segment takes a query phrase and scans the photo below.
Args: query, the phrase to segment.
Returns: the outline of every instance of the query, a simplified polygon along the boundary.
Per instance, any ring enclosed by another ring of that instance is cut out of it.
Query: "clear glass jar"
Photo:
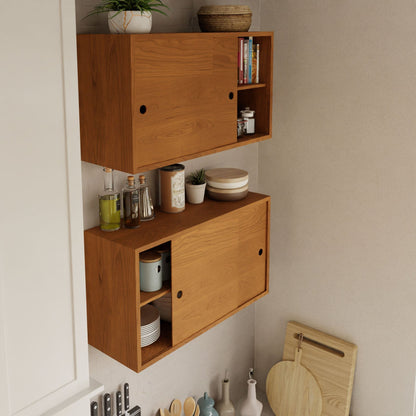
[[[140,175],[139,178],[140,185],[139,188],[139,200],[140,218],[142,221],[146,221],[154,219],[154,209],[153,204],[148,185],[146,183],[146,179],[144,175]]]
[[[140,225],[140,213],[139,206],[140,208],[139,199],[139,191],[136,186],[134,176],[129,176],[125,187],[122,192],[123,196],[123,202],[124,224],[125,228],[138,228]]]
[[[113,170],[110,168],[104,168],[104,189],[103,193],[99,195],[99,208],[100,226],[101,230],[106,231],[115,231],[120,229],[120,193],[114,190],[113,174]]]

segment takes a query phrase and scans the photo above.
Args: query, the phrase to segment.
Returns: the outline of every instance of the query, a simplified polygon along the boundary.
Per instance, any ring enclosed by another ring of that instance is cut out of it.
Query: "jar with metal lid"
[[[254,134],[255,132],[255,111],[250,109],[251,108],[247,107],[245,109],[240,111],[240,114],[242,118],[246,121],[245,129],[246,129],[245,133],[248,134]]]
[[[161,210],[168,213],[178,213],[184,211],[185,207],[185,167],[181,164],[173,164],[162,168],[159,170],[160,176],[160,186],[161,206]]]
[[[237,121],[237,137],[240,137],[244,135],[246,130],[245,126],[247,122],[242,118],[238,118]]]
[[[147,251],[140,254],[140,290],[144,292],[152,292],[160,290],[162,287],[162,256],[154,251]]]

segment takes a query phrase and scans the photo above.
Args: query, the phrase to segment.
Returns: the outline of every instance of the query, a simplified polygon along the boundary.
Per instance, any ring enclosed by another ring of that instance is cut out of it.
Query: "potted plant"
[[[168,7],[160,0],[102,0],[92,11],[87,17],[94,14],[107,13],[109,29],[111,33],[148,33],[151,31],[152,23],[152,12],[157,12],[166,15],[163,9]]]
[[[195,204],[199,204],[204,201],[204,197],[206,185],[205,178],[205,170],[203,169],[194,171],[189,176],[188,174],[185,186],[186,190],[186,196],[189,203]]]

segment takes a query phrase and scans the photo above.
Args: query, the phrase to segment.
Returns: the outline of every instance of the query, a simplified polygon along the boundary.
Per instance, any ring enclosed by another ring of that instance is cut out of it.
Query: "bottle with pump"
[[[139,190],[139,200],[140,218],[142,221],[146,221],[154,219],[154,209],[152,199],[150,194],[148,185],[146,183],[146,179],[144,175],[140,175],[139,178],[140,185]]]
[[[115,231],[120,229],[120,193],[114,190],[113,174],[113,170],[110,168],[104,168],[104,190],[99,196],[99,206],[100,226],[101,230],[106,231]]]
[[[126,228],[138,228],[140,224],[140,217],[139,190],[136,188],[134,176],[128,176],[127,181],[126,187],[122,189],[123,200],[124,224]]]

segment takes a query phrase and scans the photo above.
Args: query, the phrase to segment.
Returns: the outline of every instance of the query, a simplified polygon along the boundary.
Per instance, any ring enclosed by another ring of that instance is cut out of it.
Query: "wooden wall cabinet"
[[[273,37],[272,32],[227,33],[142,34],[134,35],[86,34],[78,35],[78,69],[82,160],[130,173],[138,173],[181,161],[271,138],[272,73]],[[238,37],[253,36],[255,43],[260,43],[260,84],[237,86]],[[256,110],[256,134],[237,139],[237,119],[239,110],[248,106]]]
[[[208,200],[200,205],[187,205],[184,212],[177,214],[158,213],[153,221],[143,222],[138,230],[123,229],[114,233],[102,232],[98,227],[85,231],[88,332],[90,344],[137,372],[151,364],[264,295],[268,292],[270,197],[250,192],[246,199],[234,202],[219,202]],[[161,291],[149,293],[140,292],[139,253],[166,243],[171,247],[171,282],[165,283]],[[140,311],[143,306],[163,296],[172,296],[172,323],[162,322],[161,336],[157,342],[144,348],[140,348]]]

